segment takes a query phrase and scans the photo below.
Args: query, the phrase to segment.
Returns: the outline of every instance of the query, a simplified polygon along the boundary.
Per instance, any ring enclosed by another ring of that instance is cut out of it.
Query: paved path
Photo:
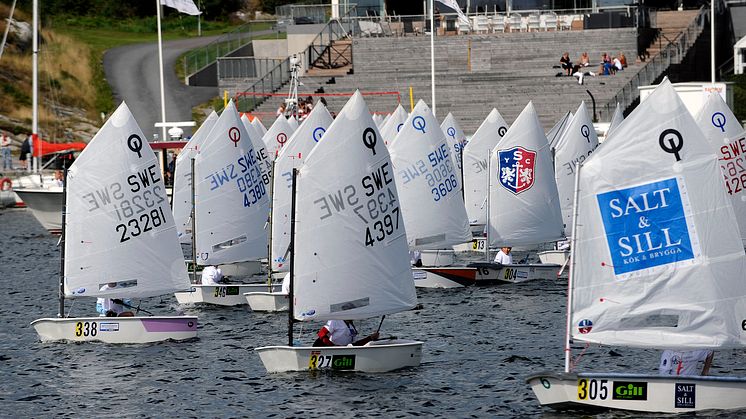
[[[161,135],[161,129],[153,127],[155,123],[161,120],[160,92],[158,62],[158,51],[157,42],[152,43],[128,45],[108,50],[104,56],[104,70],[114,95],[116,107],[123,100],[127,103],[144,133],[151,140],[154,133]],[[192,108],[218,95],[218,87],[201,87],[187,86],[177,78],[174,69],[176,59],[182,54],[190,50],[206,45],[221,36],[211,36],[163,42],[164,74],[164,85],[167,121],[192,121]],[[192,134],[192,128],[187,127],[183,129],[185,137]],[[254,32],[254,36],[275,32],[268,30]]]

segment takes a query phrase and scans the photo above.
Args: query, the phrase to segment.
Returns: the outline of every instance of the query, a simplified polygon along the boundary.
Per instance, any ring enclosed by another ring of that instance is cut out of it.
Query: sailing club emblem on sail
[[[592,321],[588,319],[584,319],[579,322],[578,326],[578,330],[581,334],[585,334],[589,333],[592,329],[593,325]]]
[[[611,265],[616,276],[674,264],[693,263],[699,251],[692,219],[691,206],[688,202],[685,185],[681,179],[671,178],[620,190],[615,190],[599,194],[597,198],[611,257]]]
[[[519,194],[531,188],[534,183],[535,173],[534,169],[535,165],[536,152],[524,148],[520,146],[515,147],[507,150],[498,150],[498,178],[502,186],[514,194]]]

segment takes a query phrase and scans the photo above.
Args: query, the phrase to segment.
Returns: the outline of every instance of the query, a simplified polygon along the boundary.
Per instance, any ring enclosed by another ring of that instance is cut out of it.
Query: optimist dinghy
[[[714,409],[746,409],[746,377],[663,376],[659,375],[571,372],[571,340],[606,345],[679,350],[742,348],[746,345],[746,289],[743,285],[746,260],[736,217],[722,184],[722,175],[717,157],[668,80],[664,81],[580,167],[576,179],[565,351],[565,369],[563,373],[541,373],[528,377],[527,381],[542,405],[560,409],[616,409],[656,413],[681,413]]]
[[[108,343],[143,343],[194,338],[197,334],[197,316],[67,317],[64,298],[96,297],[118,299],[157,296],[189,288],[189,282],[157,159],[127,106],[123,102],[71,166],[66,177],[64,195],[61,274],[58,318],[42,318],[31,323],[42,341],[100,341]]]
[[[256,262],[266,255],[267,237],[265,225],[269,209],[269,200],[263,177],[261,160],[257,156],[257,150],[231,101],[217,120],[204,141],[202,148],[192,159],[192,178],[197,180],[194,185],[194,228],[193,253],[196,264],[201,266],[234,264],[249,261]],[[246,304],[243,293],[268,288],[264,283],[229,283],[225,284],[192,284],[190,291],[176,293],[177,301],[181,304],[205,303],[229,306]]]
[[[292,170],[301,166],[308,155],[321,140],[333,119],[324,104],[319,101],[298,129],[293,134],[285,146],[281,148],[273,166],[275,173],[272,177],[273,185],[271,197],[272,203],[271,218],[270,253],[269,257],[271,272],[285,272],[289,270],[290,219]],[[288,310],[288,292],[280,290],[271,291],[266,289],[243,294],[252,311],[261,311],[272,312]]]
[[[321,141],[311,152],[295,178],[292,210],[291,233],[290,302],[288,340],[288,346],[268,346],[255,349],[269,373],[326,369],[371,372],[382,372],[420,365],[423,342],[395,338],[373,342],[363,346],[320,347],[293,346],[293,323],[297,320],[354,320],[374,317],[411,309],[416,305],[416,295],[411,273],[405,232],[391,159],[361,94],[356,92],[332,123]]]
[[[488,166],[482,175],[489,184],[486,203],[487,243],[492,247],[534,245],[560,239],[564,237],[558,196],[548,143],[539,123],[533,105],[529,103],[490,155]],[[489,260],[460,267],[441,267],[414,269],[415,284],[419,287],[441,287],[445,288],[469,285],[485,285],[499,283],[516,283],[539,279],[556,279],[561,265],[554,264],[498,264]],[[465,159],[470,146],[476,143],[473,139],[464,150]]]

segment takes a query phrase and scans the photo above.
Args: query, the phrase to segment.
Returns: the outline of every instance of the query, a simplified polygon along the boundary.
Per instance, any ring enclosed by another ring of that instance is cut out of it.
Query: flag
[[[192,0],[160,0],[161,4],[170,7],[174,8],[178,10],[183,13],[191,15],[198,15],[202,13],[197,7]]]
[[[456,1],[457,0],[435,0],[435,2],[440,3],[445,6],[449,8],[454,10],[458,15],[458,19],[468,25],[469,21],[468,17],[465,15]]]

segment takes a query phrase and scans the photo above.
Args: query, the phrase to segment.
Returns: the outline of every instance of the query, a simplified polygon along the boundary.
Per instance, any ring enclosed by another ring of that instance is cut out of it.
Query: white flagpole
[[[435,117],[436,115],[435,85],[435,69],[434,46],[434,40],[435,32],[433,10],[433,0],[429,0],[430,14],[430,23],[431,29],[430,38],[431,60],[431,92],[432,112]]]
[[[160,85],[161,113],[162,119],[162,123],[166,122],[165,102],[164,83],[163,57],[162,50],[161,16],[161,7],[160,0],[156,0],[157,6],[157,19],[158,41],[159,63]],[[167,139],[166,134],[166,128],[165,124],[162,128],[162,135],[161,140],[164,141]]]
[[[32,139],[31,156],[30,162],[33,171],[38,172],[41,166],[41,144],[38,132],[38,54],[39,50],[38,45],[38,0],[33,0],[32,47],[32,133],[31,137]],[[37,158],[34,152],[38,148],[40,154]]]
[[[711,33],[710,39],[711,43],[711,82],[714,83],[716,82],[715,55],[715,0],[711,0],[711,6],[710,10],[711,16],[711,23],[710,27]]]

